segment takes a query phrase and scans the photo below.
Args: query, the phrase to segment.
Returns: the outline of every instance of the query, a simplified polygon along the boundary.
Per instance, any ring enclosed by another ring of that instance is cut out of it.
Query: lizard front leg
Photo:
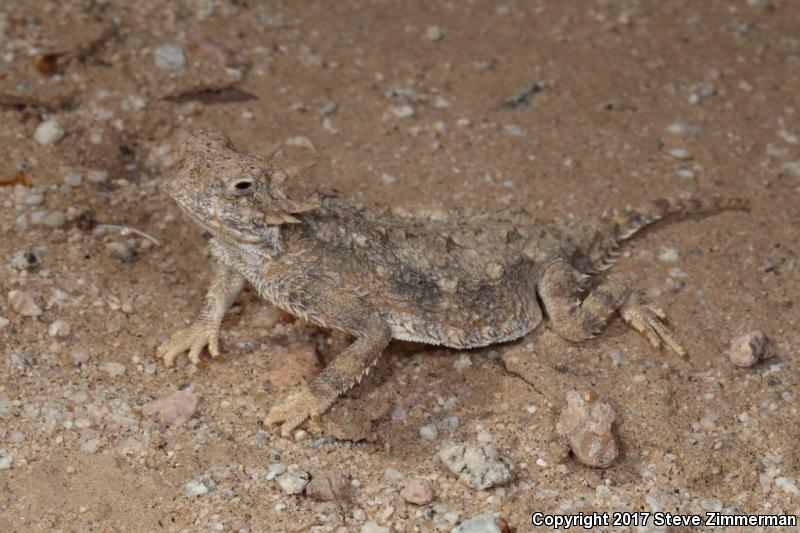
[[[162,358],[167,366],[171,366],[178,355],[183,352],[188,350],[188,357],[192,364],[198,364],[201,351],[207,346],[212,357],[217,357],[219,353],[219,333],[222,319],[243,287],[244,279],[236,272],[217,260],[212,260],[212,266],[215,276],[204,298],[200,312],[194,321],[189,327],[177,331],[165,342],[160,345],[157,350],[157,355]]]
[[[375,363],[391,339],[391,331],[384,319],[376,314],[370,317],[363,330],[349,347],[338,355],[334,359],[311,384],[290,396],[280,404],[272,408],[264,421],[265,426],[282,422],[281,435],[285,437],[309,417],[317,416],[325,412],[339,396],[361,381]]]

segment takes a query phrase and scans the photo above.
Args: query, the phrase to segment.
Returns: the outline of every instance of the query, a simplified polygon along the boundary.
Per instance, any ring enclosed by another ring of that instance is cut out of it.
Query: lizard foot
[[[220,327],[219,323],[211,322],[198,318],[191,326],[177,331],[166,341],[159,346],[157,350],[158,357],[162,358],[167,366],[172,366],[177,356],[181,353],[188,350],[188,357],[192,364],[197,365],[200,358],[200,354],[204,347],[208,346],[208,350],[212,357],[216,358],[219,354],[219,335]]]
[[[281,426],[281,437],[288,437],[293,430],[310,417],[318,416],[328,408],[330,402],[326,402],[316,397],[307,386],[303,386],[299,391],[292,394],[279,404],[272,407],[269,412],[264,421],[264,426],[269,426],[283,422]]]
[[[661,349],[662,343],[684,358],[687,352],[676,339],[671,329],[665,324],[666,314],[660,308],[649,302],[640,294],[632,294],[624,305],[620,308],[620,313],[624,321],[630,325],[646,337],[653,347]]]

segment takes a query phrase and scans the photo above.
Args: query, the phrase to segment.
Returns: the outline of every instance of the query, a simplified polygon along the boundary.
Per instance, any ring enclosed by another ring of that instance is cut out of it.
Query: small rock
[[[375,521],[368,521],[362,525],[361,529],[361,533],[391,533],[391,529],[388,527],[378,525]]]
[[[65,177],[64,180],[67,185],[71,187],[79,187],[82,182],[82,178],[80,174],[73,171],[69,171]]]
[[[665,130],[669,133],[677,135],[695,135],[700,132],[700,127],[686,122],[677,121],[667,126]]]
[[[6,470],[11,468],[12,462],[12,457],[10,456],[4,456],[0,457],[0,470]]]
[[[492,513],[484,513],[463,522],[457,527],[451,530],[451,533],[502,533],[502,529],[498,526],[498,522]]]
[[[302,493],[308,483],[310,478],[308,473],[304,471],[301,471],[297,465],[290,465],[290,466],[285,474],[279,478],[277,482],[283,493],[287,495],[297,495]]]
[[[25,270],[36,270],[40,265],[39,261],[35,254],[29,251],[17,251],[11,259],[11,266],[20,271]]]
[[[88,179],[93,183],[103,183],[107,181],[109,177],[109,172],[105,170],[88,170],[87,175]]]
[[[453,363],[453,367],[456,371],[460,371],[473,365],[472,361],[469,354],[460,354]]]
[[[50,145],[58,143],[64,136],[65,132],[62,126],[54,118],[43,122],[38,125],[34,133],[34,138],[39,144],[46,145]]]
[[[691,155],[685,149],[677,148],[668,150],[668,153],[677,159],[682,160],[687,160],[691,159]]]
[[[278,463],[274,463],[269,465],[267,470],[266,477],[265,475],[266,480],[270,481],[283,474],[286,472],[286,466]]]
[[[0,316],[0,329],[1,329],[7,326],[10,322],[8,319],[2,316]]]
[[[421,506],[429,504],[433,499],[433,488],[431,483],[429,480],[422,478],[414,478],[404,486],[400,494],[403,499],[410,503]]]
[[[63,320],[59,320],[55,320],[49,324],[48,329],[48,333],[50,336],[61,337],[68,337],[71,331],[71,327],[69,323]]]
[[[463,443],[454,445],[444,449],[439,453],[439,457],[445,465],[465,483],[472,488],[482,490],[498,485],[504,485],[514,479],[514,465],[510,458],[501,453],[498,449],[492,446],[474,446]]]
[[[312,142],[308,137],[304,136],[296,136],[288,139],[285,144],[288,146],[293,146],[306,148],[312,151],[316,150]]]
[[[115,362],[106,362],[98,364],[98,367],[100,370],[106,373],[113,378],[119,377],[125,374],[127,368],[123,364]]]
[[[198,397],[188,389],[184,389],[170,393],[145,404],[142,409],[144,415],[153,417],[160,423],[170,427],[184,425],[194,414],[198,404]]]
[[[306,495],[311,498],[320,501],[333,501],[342,502],[349,501],[352,496],[352,485],[349,477],[342,472],[322,471],[312,473],[310,482],[306,485],[305,490]]]
[[[391,110],[395,117],[400,118],[404,118],[411,117],[414,113],[414,109],[409,105],[404,105],[400,106],[394,106]]]
[[[750,367],[756,364],[760,360],[770,356],[771,346],[768,338],[762,331],[754,331],[738,337],[731,341],[730,347],[727,353],[730,360],[734,365],[741,367]]]
[[[89,358],[89,354],[85,349],[81,348],[74,348],[70,353],[70,358],[73,364],[77,366],[87,362]]]
[[[426,28],[425,35],[426,38],[431,41],[438,41],[444,37],[444,33],[440,26],[435,25],[431,25]]]
[[[304,382],[309,382],[321,371],[321,363],[314,346],[309,343],[297,341],[289,344],[286,351],[280,354],[270,370],[266,371],[266,378],[275,386],[281,389],[293,387]]]
[[[94,439],[90,439],[83,443],[80,448],[81,452],[89,454],[93,454],[97,452],[100,446],[100,440],[95,438]]]
[[[31,317],[37,317],[42,315],[43,311],[35,302],[32,296],[26,292],[17,290],[13,290],[8,293],[8,301],[11,308],[14,312],[22,316]]]
[[[186,65],[186,60],[181,48],[173,44],[164,44],[156,49],[154,53],[154,60],[155,66],[161,70],[174,74],[182,71]]]
[[[66,218],[64,214],[58,211],[53,211],[39,210],[32,213],[30,219],[32,225],[40,225],[55,228],[62,226],[66,222]]]
[[[423,439],[431,441],[435,440],[438,436],[438,431],[435,425],[431,424],[420,426],[419,433]]]
[[[612,407],[592,390],[586,390],[582,392],[573,389],[566,394],[567,407],[560,414],[556,427],[557,433],[567,437],[570,447],[578,460],[587,465],[601,468],[609,466],[618,456],[618,449],[613,435],[611,431],[611,425],[615,417],[615,413]]]
[[[679,251],[674,248],[662,247],[661,251],[658,256],[658,259],[664,262],[677,262],[679,258]]]
[[[208,487],[201,482],[197,481],[190,481],[183,486],[183,493],[188,496],[197,496],[205,494],[208,492]]]

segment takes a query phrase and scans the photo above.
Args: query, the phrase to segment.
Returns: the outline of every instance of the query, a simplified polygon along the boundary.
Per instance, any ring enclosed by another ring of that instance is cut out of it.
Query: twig
[[[153,242],[156,246],[160,246],[160,242],[155,238],[148,234],[142,231],[130,227],[112,224],[98,224],[95,228],[106,229],[113,229],[120,230],[123,235],[130,233],[136,234]]]

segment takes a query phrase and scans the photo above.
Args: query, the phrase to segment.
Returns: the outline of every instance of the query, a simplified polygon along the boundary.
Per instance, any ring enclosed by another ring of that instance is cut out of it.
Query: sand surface
[[[117,2],[6,0],[0,10],[0,359],[0,531],[449,531],[464,521],[490,511],[518,532],[533,531],[530,513],[615,512],[800,514],[800,388],[800,2],[793,0],[616,1],[278,2],[211,0]],[[260,154],[289,139],[277,161],[287,164],[323,157],[296,189],[334,191],[361,202],[402,207],[527,207],[541,217],[586,219],[663,196],[748,197],[753,209],[662,225],[635,240],[611,272],[640,288],[669,313],[670,321],[690,352],[689,360],[656,350],[618,319],[593,341],[573,346],[543,326],[520,343],[464,352],[393,342],[369,378],[291,440],[260,424],[269,407],[289,391],[268,379],[278,360],[302,348],[328,361],[348,339],[277,314],[248,290],[223,322],[223,359],[169,369],[154,357],[157,344],[194,318],[211,275],[204,247],[207,236],[183,216],[161,188],[174,172],[177,145],[199,128],[224,131],[242,148]],[[554,427],[568,390],[592,388],[613,406],[620,457],[607,469],[592,469],[578,462]],[[444,446],[459,443],[495,446],[515,464],[515,479],[504,486],[477,491],[463,484],[436,456]],[[333,470],[352,480],[352,498],[327,502],[286,492],[279,480]],[[760,329],[773,341],[770,357],[751,368],[734,367],[724,353],[733,337]],[[198,400],[187,421],[172,426],[142,410],[148,402],[182,389]],[[433,502],[415,506],[400,494],[417,477],[433,486]]]

